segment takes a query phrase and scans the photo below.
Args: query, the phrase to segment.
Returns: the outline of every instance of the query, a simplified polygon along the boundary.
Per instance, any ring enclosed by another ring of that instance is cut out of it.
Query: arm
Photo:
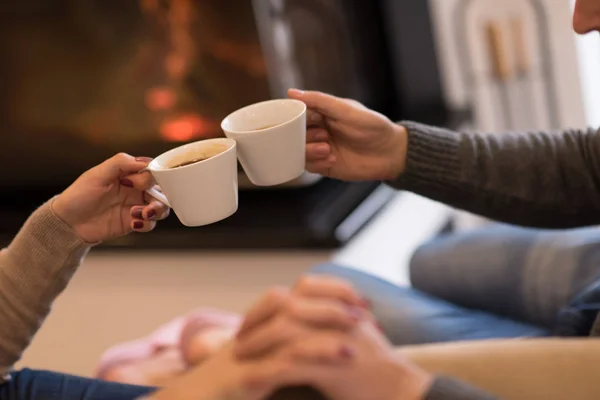
[[[399,352],[420,367],[433,373],[455,378],[506,399],[569,399],[588,400],[600,398],[600,386],[597,379],[598,361],[600,354],[600,341],[586,338],[561,338],[557,339],[533,338],[520,340],[510,339],[502,339],[421,345],[400,348]],[[445,398],[441,396],[432,399],[431,395],[425,400],[440,400]],[[458,400],[463,398],[457,397],[449,397]]]
[[[408,133],[408,148],[405,173],[391,185],[398,188],[412,191],[438,201],[501,221],[522,225],[553,228],[564,228],[600,224],[600,133],[592,130],[584,131],[571,130],[558,133],[515,133],[493,134],[459,133],[410,122],[402,123]]]
[[[0,253],[0,380],[7,374],[26,348],[48,314],[55,299],[63,290],[91,246],[81,240],[67,225],[54,215],[48,202],[34,212],[9,246]]]

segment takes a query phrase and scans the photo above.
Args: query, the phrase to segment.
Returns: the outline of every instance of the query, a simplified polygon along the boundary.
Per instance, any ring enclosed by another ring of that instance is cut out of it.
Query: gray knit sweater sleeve
[[[449,205],[502,221],[521,225],[551,228],[564,228],[600,224],[600,132],[592,130],[570,130],[553,133],[544,132],[489,134],[456,132],[410,122],[402,122],[408,131],[408,149],[406,171],[397,181],[390,183],[395,187],[414,192]]]

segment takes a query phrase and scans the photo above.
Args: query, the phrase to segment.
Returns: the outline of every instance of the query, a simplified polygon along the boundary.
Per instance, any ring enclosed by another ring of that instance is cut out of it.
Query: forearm
[[[565,131],[561,133],[516,133],[494,134],[460,133],[408,122],[403,124],[408,130],[408,149],[405,173],[391,185],[414,192],[444,203],[498,220],[515,224],[540,227],[561,228],[600,224],[600,133],[593,131]]]
[[[597,367],[600,356],[600,340],[584,338],[585,339],[515,339],[463,342],[405,347],[400,349],[400,353],[422,368],[430,372],[455,378],[505,399],[541,399],[550,398],[558,400],[588,400],[600,398],[600,386],[597,382]]]
[[[72,230],[52,213],[50,203],[46,203],[31,216],[9,246],[0,253],[0,376],[5,376],[24,351],[48,314],[55,299],[63,290],[89,249],[89,245],[80,240]]]

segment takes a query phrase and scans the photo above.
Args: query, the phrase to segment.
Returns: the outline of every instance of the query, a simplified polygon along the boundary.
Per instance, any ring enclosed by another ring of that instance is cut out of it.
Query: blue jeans
[[[149,394],[154,388],[141,387],[79,377],[47,371],[39,371],[25,369],[11,373],[11,379],[0,386],[0,400],[132,400],[138,397]]]
[[[596,228],[562,231],[545,231],[501,225],[495,225],[478,231],[442,236],[420,247],[413,256],[410,267],[412,287],[399,287],[370,275],[340,266],[328,264],[315,267],[313,273],[335,275],[348,279],[373,302],[375,313],[385,332],[394,344],[399,345],[478,339],[549,336],[555,331],[558,313],[579,293],[598,278],[600,271],[600,230]]]

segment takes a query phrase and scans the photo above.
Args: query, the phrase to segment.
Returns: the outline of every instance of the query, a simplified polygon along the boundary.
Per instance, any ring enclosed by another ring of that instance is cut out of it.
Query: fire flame
[[[186,142],[199,139],[206,138],[213,135],[218,128],[218,124],[214,121],[207,119],[195,114],[186,114],[163,122],[160,127],[160,134],[163,139],[170,142]]]

